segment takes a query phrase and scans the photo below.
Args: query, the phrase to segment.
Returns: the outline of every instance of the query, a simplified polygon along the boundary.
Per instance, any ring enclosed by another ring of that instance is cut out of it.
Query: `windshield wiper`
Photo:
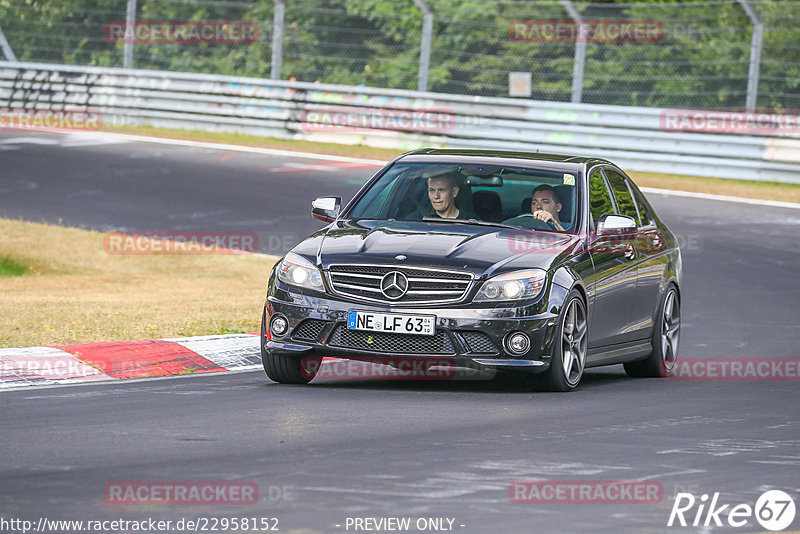
[[[458,223],[475,225],[507,228],[514,229],[519,229],[524,227],[495,222],[485,221],[473,219],[456,219],[432,217],[425,217],[421,220],[425,222],[437,222]]]

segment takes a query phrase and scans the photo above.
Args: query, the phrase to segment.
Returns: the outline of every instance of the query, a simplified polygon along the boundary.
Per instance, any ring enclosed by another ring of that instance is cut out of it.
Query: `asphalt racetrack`
[[[277,518],[280,532],[363,532],[375,524],[354,519],[411,518],[412,526],[452,532],[760,532],[766,530],[751,516],[742,527],[730,528],[728,513],[737,503],[753,506],[763,491],[780,488],[800,503],[800,414],[797,380],[639,380],[626,377],[621,366],[588,370],[579,389],[569,394],[528,392],[511,381],[441,381],[321,380],[303,388],[272,384],[261,371],[7,391],[0,394],[0,518],[87,520]],[[76,135],[7,132],[0,135],[0,216],[104,230],[257,232],[261,251],[279,255],[322,224],[309,218],[311,199],[331,193],[348,199],[378,167],[293,156],[261,154]],[[649,199],[683,244],[682,330],[680,356],[683,360],[781,358],[797,362],[800,330],[800,290],[798,286],[800,210],[651,194]],[[256,484],[260,496],[254,504],[157,505],[129,506],[107,503],[108,486],[131,481],[163,482],[214,481]],[[518,482],[630,481],[651,481],[663,490],[656,502],[514,502],[512,486]],[[730,504],[719,516],[723,528],[692,527],[702,495],[718,494],[717,505]],[[684,514],[690,525],[666,527],[678,493],[691,493],[699,503]],[[788,529],[800,529],[800,517]]]

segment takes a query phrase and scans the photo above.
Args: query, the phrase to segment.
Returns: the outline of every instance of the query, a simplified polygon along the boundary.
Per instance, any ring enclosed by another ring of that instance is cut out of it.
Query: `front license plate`
[[[386,313],[380,313],[351,310],[348,315],[348,329],[405,334],[412,334],[433,336],[435,332],[435,325],[436,317],[432,315],[413,315]]]

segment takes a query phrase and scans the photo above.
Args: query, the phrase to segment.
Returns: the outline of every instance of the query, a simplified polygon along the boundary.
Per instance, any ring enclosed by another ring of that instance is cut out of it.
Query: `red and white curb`
[[[10,391],[30,386],[35,387],[82,384],[208,373],[255,370],[262,368],[258,334],[224,335],[114,342],[96,342],[71,345],[0,349],[0,391]],[[458,371],[451,367],[449,359],[443,358],[438,365],[423,366],[421,361],[403,361],[395,367],[374,362],[346,360],[334,357],[323,357],[315,374],[317,382],[357,380],[422,380],[484,379],[492,377],[493,371],[488,374]]]
[[[115,342],[101,342],[56,346],[0,349],[0,390],[25,386],[53,385],[216,372],[249,370],[261,368],[261,360],[258,335],[246,334],[227,335]]]

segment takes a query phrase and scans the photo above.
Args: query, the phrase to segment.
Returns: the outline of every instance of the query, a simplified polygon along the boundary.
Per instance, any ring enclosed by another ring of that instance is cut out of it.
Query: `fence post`
[[[582,91],[584,76],[584,72],[586,48],[587,34],[584,30],[585,25],[581,16],[573,4],[570,0],[561,0],[561,3],[567,11],[569,15],[577,25],[575,49],[573,68],[573,73],[571,97],[571,102],[576,103],[580,103],[582,98]]]
[[[136,0],[127,0],[126,23],[124,51],[123,66],[125,68],[132,68],[133,64],[134,44],[136,32],[135,33],[136,13]]]
[[[2,50],[7,61],[16,62],[17,59],[1,28],[0,29],[0,48]]]
[[[283,0],[273,0],[274,9],[273,26],[272,52],[271,65],[271,79],[280,79],[282,66],[282,48],[284,24],[285,12],[285,5]]]
[[[423,21],[420,48],[420,54],[418,72],[418,78],[417,91],[428,91],[428,77],[431,47],[431,43],[433,23],[433,12],[423,0],[413,0],[414,3],[423,14]]]
[[[763,36],[763,24],[748,0],[738,0],[741,5],[753,24],[753,33],[751,41],[751,45],[746,102],[746,108],[749,112],[756,108],[757,102],[761,55]]]

